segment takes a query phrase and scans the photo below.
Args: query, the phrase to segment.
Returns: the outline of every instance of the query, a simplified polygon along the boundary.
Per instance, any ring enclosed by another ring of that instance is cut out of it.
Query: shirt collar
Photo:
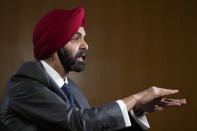
[[[64,85],[64,83],[68,84],[68,81],[66,76],[65,81],[63,79],[56,70],[55,70],[48,64],[43,60],[40,60],[40,61],[44,67],[46,71],[49,75],[55,82],[60,88]]]

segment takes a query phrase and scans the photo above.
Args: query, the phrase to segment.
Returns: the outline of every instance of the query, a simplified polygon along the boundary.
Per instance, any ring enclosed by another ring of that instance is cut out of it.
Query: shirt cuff
[[[132,111],[134,110],[130,110],[130,112],[133,117],[138,124],[145,130],[149,128],[150,128],[150,126],[145,115],[139,117],[135,116],[134,112]]]
[[[125,104],[122,100],[118,100],[116,101],[118,105],[119,105],[122,112],[125,123],[126,127],[132,126],[131,125],[130,118],[129,117],[127,109]]]

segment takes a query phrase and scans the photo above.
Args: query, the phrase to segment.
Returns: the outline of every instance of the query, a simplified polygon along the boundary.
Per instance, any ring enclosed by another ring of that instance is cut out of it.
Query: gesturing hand
[[[176,94],[178,93],[178,90],[163,89],[163,88],[152,87],[144,91],[137,94],[137,99],[138,99],[133,109],[136,116],[141,116],[143,114],[148,112],[161,111],[166,107],[173,106],[180,106],[187,103],[185,99],[172,99],[164,98],[164,96]]]
[[[135,94],[123,99],[123,100],[126,104],[128,110],[129,110],[133,109],[136,116],[139,116],[145,113],[149,112],[160,111],[164,109],[165,107],[174,106],[180,106],[187,103],[185,99],[172,99],[164,98],[164,96],[172,95],[174,94],[178,94],[178,90],[165,89],[163,88],[152,87],[148,89],[139,93]]]

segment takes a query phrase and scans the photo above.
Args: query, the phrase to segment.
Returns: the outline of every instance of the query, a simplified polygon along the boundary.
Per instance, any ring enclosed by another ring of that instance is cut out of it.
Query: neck
[[[50,65],[53,69],[57,71],[64,80],[65,80],[68,74],[64,69],[64,68],[61,63],[57,55],[57,53],[54,53],[52,56],[46,59],[45,58],[46,63]]]

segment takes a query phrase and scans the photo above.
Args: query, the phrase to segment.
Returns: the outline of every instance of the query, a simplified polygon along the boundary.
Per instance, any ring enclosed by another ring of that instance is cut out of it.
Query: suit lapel
[[[90,107],[86,98],[81,91],[77,86],[72,80],[68,78],[68,82],[69,86],[71,89],[75,102],[75,104],[76,104],[78,108],[88,108]],[[56,83],[48,74],[44,68],[41,62],[39,61],[38,63],[39,65],[42,69],[44,75],[48,82],[47,82],[49,86],[47,87],[54,92],[59,96],[65,101],[68,103],[68,100],[64,93],[61,89]]]
[[[81,108],[90,108],[90,107],[86,98],[81,91],[77,86],[72,80],[68,78],[68,82],[69,86],[70,87],[74,98],[77,105]]]
[[[41,63],[42,62],[38,62],[39,66],[42,67],[43,73],[48,82],[47,82],[49,86],[47,87],[54,92],[59,96],[65,101],[68,102],[68,100],[61,89],[55,82],[48,74]]]

